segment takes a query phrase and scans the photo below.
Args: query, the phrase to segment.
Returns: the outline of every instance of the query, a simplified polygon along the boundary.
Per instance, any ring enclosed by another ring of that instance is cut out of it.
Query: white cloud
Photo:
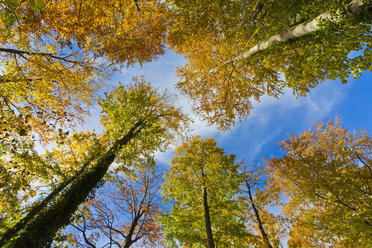
[[[169,165],[170,160],[173,158],[174,154],[175,147],[171,148],[173,149],[169,149],[165,152],[157,152],[155,155],[155,159],[157,164],[163,166],[168,167]]]
[[[312,93],[305,99],[305,104],[307,104],[308,112],[307,118],[316,121],[321,120],[330,115],[335,106],[342,101],[347,94],[348,88],[344,85],[336,87],[337,82],[333,82],[329,81],[327,86],[323,87],[323,89],[317,89]]]
[[[265,145],[272,141],[282,130],[283,129],[278,129],[273,132],[269,133],[267,137],[266,135],[263,139],[260,139],[249,153],[249,157],[254,158],[259,154],[264,146]]]
[[[247,119],[235,125],[230,132],[222,133],[218,133],[217,127],[212,125],[208,125],[206,121],[202,121],[196,114],[192,112],[192,104],[188,98],[182,95],[175,89],[175,85],[178,79],[175,72],[175,65],[183,65],[187,62],[184,58],[170,51],[168,51],[165,55],[160,57],[156,63],[149,63],[145,64],[141,67],[137,65],[123,70],[121,74],[115,76],[115,80],[123,82],[130,82],[133,76],[145,75],[146,79],[151,82],[154,87],[160,90],[168,89],[169,93],[177,96],[176,106],[182,107],[184,113],[188,114],[194,122],[191,126],[192,132],[188,135],[201,135],[203,138],[213,136],[219,140],[219,144],[236,144],[240,142],[242,146],[246,146],[249,150],[246,154],[254,157],[259,154],[266,144],[273,142],[277,136],[285,132],[297,122],[297,129],[305,129],[310,121],[321,121],[329,116],[334,108],[343,98],[347,89],[344,84],[341,87],[339,82],[330,81],[326,82],[311,90],[307,97],[296,98],[291,89],[285,89],[283,94],[277,99],[266,95],[262,97],[260,102],[253,102],[254,108]],[[174,147],[165,153],[158,153],[156,158],[159,163],[168,164],[174,152]]]
[[[274,144],[285,137],[287,132],[295,132],[302,131],[308,128],[312,120],[318,122],[328,119],[335,114],[335,108],[347,96],[349,87],[342,85],[336,81],[328,81],[309,92],[308,97],[296,98],[290,89],[286,89],[283,95],[277,99],[267,96],[262,97],[261,102],[254,102],[254,108],[247,119],[235,125],[229,133],[224,135],[220,136],[220,142],[228,147],[234,147],[234,153],[241,153],[242,156],[248,156],[253,159],[257,156],[265,149],[265,145]]]
[[[191,131],[190,135],[199,135],[203,137],[207,137],[215,135],[217,132],[216,126],[211,126],[207,124],[207,122],[200,120],[196,114],[192,112],[192,105],[189,99],[181,94],[176,90],[175,86],[178,80],[175,66],[182,66],[187,62],[183,57],[178,55],[171,51],[167,51],[165,55],[160,57],[155,63],[145,63],[142,68],[138,65],[124,69],[120,74],[115,77],[115,79],[123,83],[127,82],[131,82],[132,77],[136,76],[145,75],[145,78],[151,83],[153,87],[162,90],[167,89],[170,94],[176,96],[175,105],[182,108],[183,112],[189,116],[194,121],[190,127]],[[156,159],[159,164],[169,164],[169,162],[173,157],[175,146],[174,146],[164,153],[156,153]]]

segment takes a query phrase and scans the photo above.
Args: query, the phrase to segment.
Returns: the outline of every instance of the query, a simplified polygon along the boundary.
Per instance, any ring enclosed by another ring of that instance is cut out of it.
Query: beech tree
[[[0,208],[1,212],[0,227],[0,232],[5,236],[15,232],[15,228],[21,227],[44,207],[54,195],[50,194],[46,197],[44,192],[49,192],[48,187],[53,190],[54,194],[57,194],[72,181],[87,167],[86,162],[99,155],[105,145],[104,140],[94,133],[88,131],[84,132],[73,132],[67,137],[56,137],[57,144],[55,148],[42,154],[36,151],[34,143],[20,139],[19,145],[14,149],[10,149],[6,146],[1,146],[2,149],[0,158],[1,162],[0,181]],[[31,207],[30,202],[36,197],[46,198],[39,205],[39,207]],[[19,218],[27,212],[27,217],[21,219]],[[65,132],[60,134],[66,136]]]
[[[108,235],[109,245],[129,247],[149,233],[151,237],[143,246],[157,243],[161,230],[154,220],[157,208],[150,200],[149,186],[135,188],[115,175],[134,169],[148,169],[154,166],[154,151],[164,151],[172,140],[183,132],[189,120],[171,102],[169,95],[156,92],[144,78],[135,78],[133,85],[120,85],[109,93],[97,93],[114,72],[124,67],[153,61],[164,52],[166,46],[185,56],[188,63],[177,71],[179,77],[178,88],[194,101],[194,108],[202,117],[225,131],[238,119],[246,117],[252,108],[252,100],[259,101],[264,94],[278,98],[285,88],[291,88],[297,97],[305,96],[311,89],[327,79],[340,79],[344,84],[350,76],[359,77],[364,70],[371,70],[371,0],[304,1],[300,0],[218,0],[214,1],[172,0],[83,0],[0,0],[0,247],[50,247],[57,232],[74,220],[75,229],[81,232],[85,245],[76,237],[74,245],[96,247],[98,232],[87,229],[100,228],[101,235]],[[292,247],[326,247],[329,243],[336,247],[355,246],[367,247],[372,242],[371,169],[371,138],[365,130],[351,134],[336,121],[325,124],[315,124],[313,129],[280,143],[286,155],[266,161],[270,185],[265,188],[255,186],[261,175],[241,173],[233,155],[228,155],[211,139],[192,138],[179,147],[163,187],[163,193],[173,208],[161,218],[167,240],[172,247],[179,244],[191,247],[276,247],[284,229],[283,224],[289,224],[290,230],[288,245]],[[115,222],[116,217],[101,199],[92,199],[75,215],[78,208],[102,186],[105,179],[117,185],[125,197],[120,200],[141,203],[131,204],[132,223]],[[72,128],[86,117],[92,104],[98,104],[102,110],[101,122],[104,128],[102,135],[91,131],[76,132]],[[289,223],[267,210],[279,201],[280,189],[290,198],[285,208]],[[53,148],[45,147],[41,153],[38,144],[53,144]],[[122,237],[122,244],[112,233]]]
[[[266,162],[271,170],[271,176],[274,180],[273,183],[280,186],[284,193],[290,197],[284,212],[290,217],[292,226],[289,243],[290,247],[328,247],[329,243],[337,247],[346,247],[353,246],[368,247],[371,242],[372,233],[371,204],[372,173],[371,166],[371,156],[372,140],[367,131],[350,132],[341,126],[340,122],[337,118],[326,123],[313,124],[311,129],[296,136],[291,134],[288,139],[279,143],[285,154],[282,158],[274,157]]]
[[[121,68],[124,64],[131,65],[137,62],[142,63],[151,61],[164,52],[164,36],[171,17],[166,4],[156,0],[152,1],[133,0],[123,1],[81,1],[5,0],[0,2],[0,117],[1,128],[0,139],[13,140],[14,135],[19,134],[30,139],[37,132],[45,142],[53,138],[47,136],[59,127],[66,127],[83,120],[88,111],[88,106],[94,103],[95,93],[104,83],[113,71]]]
[[[239,186],[238,165],[235,161],[235,156],[226,154],[222,148],[217,147],[213,138],[208,138],[204,141],[198,136],[196,136],[186,142],[181,146],[176,149],[175,157],[171,161],[170,173],[166,173],[162,191],[164,198],[172,204],[170,212],[162,217],[161,222],[165,230],[165,237],[170,246],[174,247],[178,244],[188,247],[242,247],[248,235],[245,231],[244,224],[237,213],[239,207],[234,198]]]
[[[53,190],[43,199],[34,203],[25,214],[21,213],[14,224],[6,230],[1,237],[1,245],[5,247],[42,247],[51,242],[56,232],[62,227],[69,223],[71,217],[80,204],[84,202],[89,194],[97,185],[108,171],[110,166],[114,161],[124,163],[118,168],[129,167],[134,163],[143,159],[149,159],[154,151],[165,149],[176,133],[182,130],[187,120],[180,110],[171,105],[166,95],[161,95],[152,89],[150,85],[143,79],[135,79],[134,84],[127,86],[120,85],[113,91],[100,100],[100,104],[103,113],[102,122],[106,130],[101,143],[102,147],[92,156],[77,163],[78,171],[74,174],[68,175],[65,180],[61,180]],[[85,155],[90,154],[85,151]]]
[[[170,47],[187,58],[188,62],[184,67],[178,68],[178,88],[194,101],[194,109],[208,121],[219,125],[222,130],[228,129],[237,119],[248,116],[252,107],[252,100],[259,101],[263,94],[279,98],[284,88],[291,88],[296,96],[304,96],[314,87],[328,79],[332,80],[340,78],[344,83],[349,76],[359,77],[362,71],[371,70],[371,45],[370,41],[371,1],[367,0],[320,1],[243,1],[188,1],[172,0],[177,21],[170,31],[168,39]],[[356,55],[350,56],[351,51],[359,51]]]

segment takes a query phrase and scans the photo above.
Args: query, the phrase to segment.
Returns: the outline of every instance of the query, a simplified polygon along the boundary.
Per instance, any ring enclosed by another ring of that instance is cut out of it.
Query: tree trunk
[[[135,242],[132,239],[135,229],[138,224],[139,220],[140,219],[142,215],[140,213],[138,216],[137,214],[131,224],[130,230],[129,230],[128,234],[125,239],[125,243],[123,248],[128,248]]]
[[[64,181],[56,188],[51,192],[41,201],[33,205],[30,211],[12,227],[5,231],[5,233],[1,236],[0,243],[0,247],[2,247],[10,238],[23,229],[24,229],[28,222],[34,218],[42,210],[54,199],[71,183],[79,176],[83,173],[85,169],[90,163],[94,158],[90,158],[89,160],[85,162],[81,169],[79,170],[77,174],[71,177]]]
[[[16,237],[3,247],[32,248],[36,248],[48,246],[59,229],[68,224],[71,217],[77,209],[80,204],[85,201],[92,189],[99,183],[106,173],[116,156],[117,151],[125,145],[140,132],[146,122],[142,121],[139,121],[132,127],[124,137],[116,141],[110,149],[103,155],[102,155],[91,169],[74,180],[71,184],[51,206],[43,211],[29,222],[23,230],[19,234],[15,233],[12,237]]]
[[[251,204],[252,207],[254,211],[259,228],[260,232],[261,232],[262,238],[264,242],[267,247],[268,248],[273,248],[273,247],[270,242],[268,236],[265,231],[257,208],[256,207],[254,202],[253,199],[251,192],[250,186],[248,182],[246,181],[245,181],[248,191],[249,197]]]
[[[336,16],[332,16],[329,12],[325,12],[309,22],[300,24],[289,29],[279,34],[273,36],[260,42],[250,49],[242,54],[233,58],[229,60],[224,63],[225,65],[234,62],[246,59],[259,52],[263,51],[271,46],[286,42],[293,39],[305,36],[320,29],[320,25],[319,25],[321,21],[329,21],[335,23],[339,22],[341,17]],[[356,15],[363,5],[370,5],[371,0],[367,0],[363,2],[360,0],[352,0],[351,3],[344,7],[346,11],[352,15]]]
[[[203,187],[203,202],[204,212],[206,231],[207,235],[208,243],[209,248],[215,248],[215,247],[212,230],[211,227],[211,222],[210,218],[208,202],[207,197],[207,191],[205,187]]]

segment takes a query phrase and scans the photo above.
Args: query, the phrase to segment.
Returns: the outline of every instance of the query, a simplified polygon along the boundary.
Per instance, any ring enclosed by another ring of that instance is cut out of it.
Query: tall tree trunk
[[[262,238],[264,242],[267,247],[268,248],[273,248],[273,247],[270,242],[268,236],[265,231],[257,208],[253,200],[252,194],[251,193],[251,189],[249,184],[246,180],[245,182],[248,190],[249,197],[251,204],[252,207],[254,211],[255,215],[259,227],[260,233],[261,231]]]
[[[99,183],[106,173],[109,167],[114,160],[116,156],[117,151],[125,145],[138,134],[145,124],[145,122],[141,120],[134,125],[123,138],[117,140],[105,154],[101,156],[91,169],[74,180],[71,184],[58,198],[50,207],[40,212],[40,214],[33,218],[19,234],[16,233],[13,235],[14,239],[5,244],[4,248],[16,247],[19,248],[36,248],[48,246],[59,229],[69,223],[71,217],[77,209],[80,204],[85,201],[92,189]]]
[[[209,248],[215,248],[215,247],[212,230],[211,227],[211,223],[209,209],[207,195],[207,191],[205,187],[203,187],[203,201],[204,213],[206,230],[208,242]]]
[[[71,183],[79,176],[83,173],[85,169],[91,162],[94,158],[93,156],[92,158],[91,158],[85,162],[81,169],[77,172],[77,174],[60,183],[60,185],[51,192],[43,200],[39,202],[34,204],[29,212],[12,227],[6,230],[1,237],[0,242],[0,247],[2,247],[10,238],[23,229],[24,229],[28,222],[34,218],[42,210],[54,199]]]
[[[234,62],[246,59],[259,52],[263,51],[271,46],[286,42],[293,39],[305,36],[320,29],[320,25],[319,25],[321,21],[328,21],[336,23],[339,22],[341,17],[336,16],[332,16],[329,12],[325,12],[315,18],[309,22],[303,23],[293,27],[279,34],[273,36],[260,42],[242,54],[235,57],[229,60],[224,63],[225,65]],[[363,5],[367,6],[366,12],[368,12],[368,7],[371,3],[371,0],[365,0],[364,3],[360,0],[354,0],[346,6],[345,5],[345,10],[340,10],[341,13],[346,11],[352,15],[356,15]]]

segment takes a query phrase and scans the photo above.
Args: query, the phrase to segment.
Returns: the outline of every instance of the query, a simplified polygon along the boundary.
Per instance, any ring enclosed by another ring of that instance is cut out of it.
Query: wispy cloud
[[[154,88],[161,90],[166,90],[172,95],[176,96],[175,105],[182,108],[183,112],[188,115],[194,121],[190,127],[191,131],[189,135],[199,135],[203,137],[208,137],[217,134],[217,130],[216,126],[211,126],[207,124],[207,122],[201,120],[192,110],[192,105],[189,99],[178,92],[175,86],[178,80],[175,66],[182,66],[187,62],[183,57],[178,55],[171,51],[168,51],[165,55],[160,57],[155,63],[148,63],[143,65],[143,67],[136,65],[127,69],[123,69],[119,75],[116,75],[114,79],[123,83],[127,82],[131,82],[132,77],[143,75],[151,83]],[[164,153],[156,153],[156,159],[159,164],[168,165],[174,154],[175,145]]]
[[[224,144],[228,150],[242,157],[253,159],[269,155],[262,152],[268,147],[275,147],[276,143],[286,137],[286,133],[295,133],[307,129],[310,125],[311,120],[318,122],[328,119],[335,114],[334,108],[348,95],[348,89],[352,86],[346,87],[335,81],[328,81],[309,92],[308,97],[296,98],[290,89],[285,90],[284,94],[277,99],[265,95],[260,102],[255,102],[250,116],[245,120],[235,125],[229,133],[224,135],[220,136],[219,143]]]
[[[252,158],[259,156],[262,150],[269,144],[276,144],[279,138],[283,138],[286,132],[301,131],[308,128],[310,121],[321,121],[330,117],[334,108],[344,97],[347,93],[348,88],[338,82],[332,81],[328,81],[311,90],[307,97],[297,98],[293,95],[292,90],[286,89],[283,94],[277,99],[267,96],[263,96],[260,102],[254,102],[254,108],[248,118],[232,127],[230,132],[222,133],[218,133],[216,126],[210,126],[206,122],[201,120],[196,114],[192,112],[192,105],[189,99],[178,92],[175,88],[177,80],[175,65],[183,65],[187,62],[184,58],[172,52],[168,52],[163,56],[161,56],[157,62],[145,64],[141,67],[137,66],[128,69],[124,69],[121,74],[116,76],[115,79],[124,83],[129,82],[133,76],[145,75],[155,88],[162,90],[166,89],[172,94],[177,96],[176,106],[182,107],[184,112],[190,116],[194,121],[191,127],[193,131],[188,135],[201,135],[203,138],[213,136],[217,139],[218,143],[235,153],[241,153],[241,156],[248,156]],[[174,147],[164,153],[158,153],[156,158],[159,163],[168,164],[174,153]]]

